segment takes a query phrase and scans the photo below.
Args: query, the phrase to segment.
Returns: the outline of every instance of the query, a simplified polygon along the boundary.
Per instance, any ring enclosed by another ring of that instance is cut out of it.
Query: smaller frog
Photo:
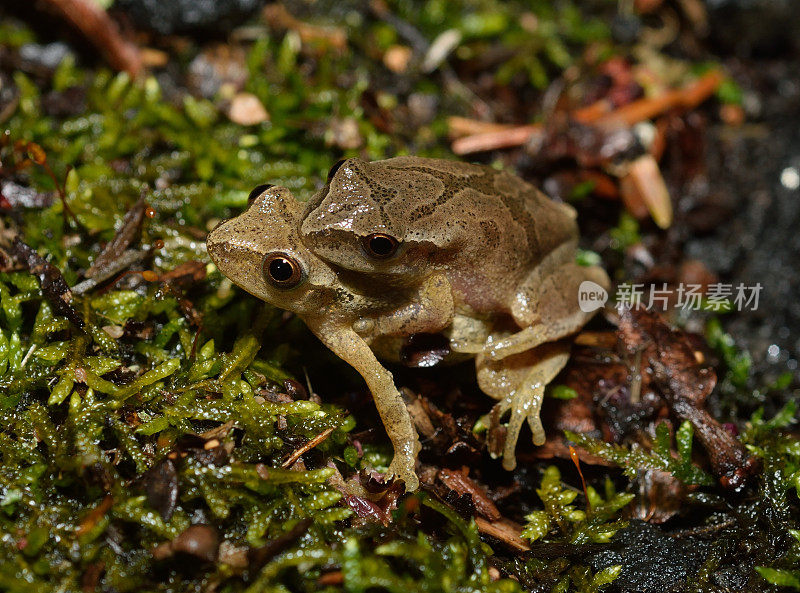
[[[325,345],[359,372],[372,392],[377,408],[394,448],[395,454],[389,469],[391,474],[403,480],[410,491],[419,487],[414,467],[420,444],[402,397],[395,386],[391,374],[378,362],[368,342],[353,329],[354,325],[368,324],[379,334],[385,324],[392,325],[392,317],[405,318],[410,311],[396,311],[395,301],[365,296],[349,288],[329,265],[309,251],[299,238],[299,230],[304,204],[297,202],[287,188],[268,186],[260,186],[253,191],[249,208],[242,214],[217,226],[207,237],[207,250],[220,271],[235,283],[258,298],[296,313]]]

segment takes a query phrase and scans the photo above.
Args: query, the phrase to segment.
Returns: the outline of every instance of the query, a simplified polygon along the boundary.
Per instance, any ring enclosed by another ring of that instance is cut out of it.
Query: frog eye
[[[327,177],[327,183],[331,183],[330,182],[335,174],[342,165],[346,160],[347,159],[341,159],[334,164],[329,171]]]
[[[294,257],[282,252],[273,252],[265,256],[263,264],[263,274],[266,280],[274,287],[280,289],[290,289],[295,287],[303,280],[304,274],[302,266]]]
[[[362,246],[367,255],[375,259],[387,259],[393,257],[396,253],[399,247],[399,241],[395,238],[389,235],[382,233],[374,233],[362,238]]]
[[[273,187],[273,184],[262,184],[254,188],[250,193],[248,197],[248,204],[250,204],[259,196],[265,191]]]

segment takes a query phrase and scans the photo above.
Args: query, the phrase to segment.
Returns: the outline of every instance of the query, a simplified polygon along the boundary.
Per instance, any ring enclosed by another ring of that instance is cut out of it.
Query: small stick
[[[508,520],[504,519],[492,522],[480,516],[475,518],[475,522],[479,532],[492,537],[501,541],[509,547],[519,552],[525,552],[530,551],[530,547],[527,543],[521,536],[521,528],[517,525]]]
[[[297,19],[281,4],[270,4],[263,9],[263,16],[267,22],[281,28],[296,31],[304,42],[324,41],[337,50],[343,51],[347,45],[347,35],[344,29],[337,27],[322,27],[306,23]]]
[[[91,0],[42,0],[43,3],[75,27],[93,44],[97,47],[111,66],[117,70],[124,71],[133,77],[137,77],[143,72],[143,65],[138,47],[122,38],[119,29],[116,24],[102,8],[95,2]]]
[[[447,119],[449,133],[452,139],[483,133],[492,132],[500,132],[517,127],[515,125],[483,121],[457,116],[452,116]]]
[[[86,515],[77,528],[76,533],[79,536],[86,534],[106,515],[113,505],[114,499],[110,494],[107,494],[98,506],[93,509]]]
[[[591,122],[595,125],[603,127],[618,126],[632,126],[642,121],[647,120],[676,108],[691,110],[704,101],[714,93],[724,79],[722,72],[716,70],[708,73],[693,83],[682,88],[668,91],[659,96],[641,99],[622,106],[614,111]]]
[[[129,249],[124,252],[114,261],[106,267],[98,272],[96,276],[84,280],[72,287],[73,294],[80,295],[94,288],[112,276],[133,264],[144,259],[150,251],[146,250]]]
[[[281,464],[281,468],[288,468],[292,465],[306,452],[312,449],[325,440],[333,432],[334,428],[332,426],[316,436],[308,442],[297,449]]]
[[[642,121],[650,119],[673,109],[691,110],[704,101],[714,93],[724,79],[723,73],[717,69],[706,74],[698,80],[682,88],[668,91],[659,96],[637,100],[612,111],[608,111],[610,104],[603,100],[572,112],[569,117],[578,122],[599,127],[632,126]],[[541,124],[530,124],[498,130],[488,131],[461,137],[453,141],[452,148],[455,153],[461,155],[524,145],[537,134],[541,134],[545,131]]]
[[[495,131],[484,132],[456,139],[452,144],[453,153],[461,155],[523,145],[529,141],[534,135],[543,133],[543,128],[541,124],[531,124]]]

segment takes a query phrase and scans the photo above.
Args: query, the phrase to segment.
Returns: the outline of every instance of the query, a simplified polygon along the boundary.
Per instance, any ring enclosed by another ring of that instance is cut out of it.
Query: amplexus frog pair
[[[578,286],[586,279],[605,286],[609,281],[601,267],[582,267],[575,262],[578,232],[573,208],[551,200],[530,184],[513,175],[484,166],[416,157],[400,157],[377,162],[347,159],[332,167],[326,185],[307,202],[299,202],[285,187],[261,186],[253,191],[249,208],[242,214],[221,224],[208,235],[207,248],[218,269],[235,283],[261,299],[297,314],[333,352],[354,367],[365,379],[395,450],[389,470],[413,490],[419,485],[413,465],[421,444],[391,374],[375,357],[396,358],[405,339],[417,333],[439,333],[448,338],[452,354],[475,357],[479,387],[497,401],[495,413],[511,412],[502,460],[506,470],[515,468],[515,445],[526,419],[537,445],[546,439],[539,417],[545,387],[566,364],[569,346],[560,340],[580,329],[591,315],[578,307]]]

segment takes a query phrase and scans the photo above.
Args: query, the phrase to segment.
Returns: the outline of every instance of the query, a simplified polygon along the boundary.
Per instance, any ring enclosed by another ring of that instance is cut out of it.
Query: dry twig
[[[42,3],[74,26],[98,49],[113,68],[126,72],[133,77],[137,77],[143,72],[143,66],[139,48],[122,37],[116,24],[102,8],[95,2],[91,0],[42,0]]]
[[[280,466],[284,468],[287,468],[293,465],[303,454],[312,449],[325,440],[333,432],[334,428],[331,427],[322,432],[306,443],[294,451]]]
[[[706,74],[698,80],[682,88],[668,91],[657,97],[646,98],[635,101],[611,111],[608,101],[602,101],[574,111],[569,115],[574,121],[599,127],[628,127],[675,109],[690,110],[697,106],[713,94],[725,78],[723,73],[716,70]],[[542,124],[530,124],[493,130],[491,129],[458,138],[452,144],[453,151],[460,155],[525,145],[537,135],[545,133]],[[463,121],[454,121],[456,134],[466,127]],[[491,125],[484,122],[480,122],[484,129]]]

